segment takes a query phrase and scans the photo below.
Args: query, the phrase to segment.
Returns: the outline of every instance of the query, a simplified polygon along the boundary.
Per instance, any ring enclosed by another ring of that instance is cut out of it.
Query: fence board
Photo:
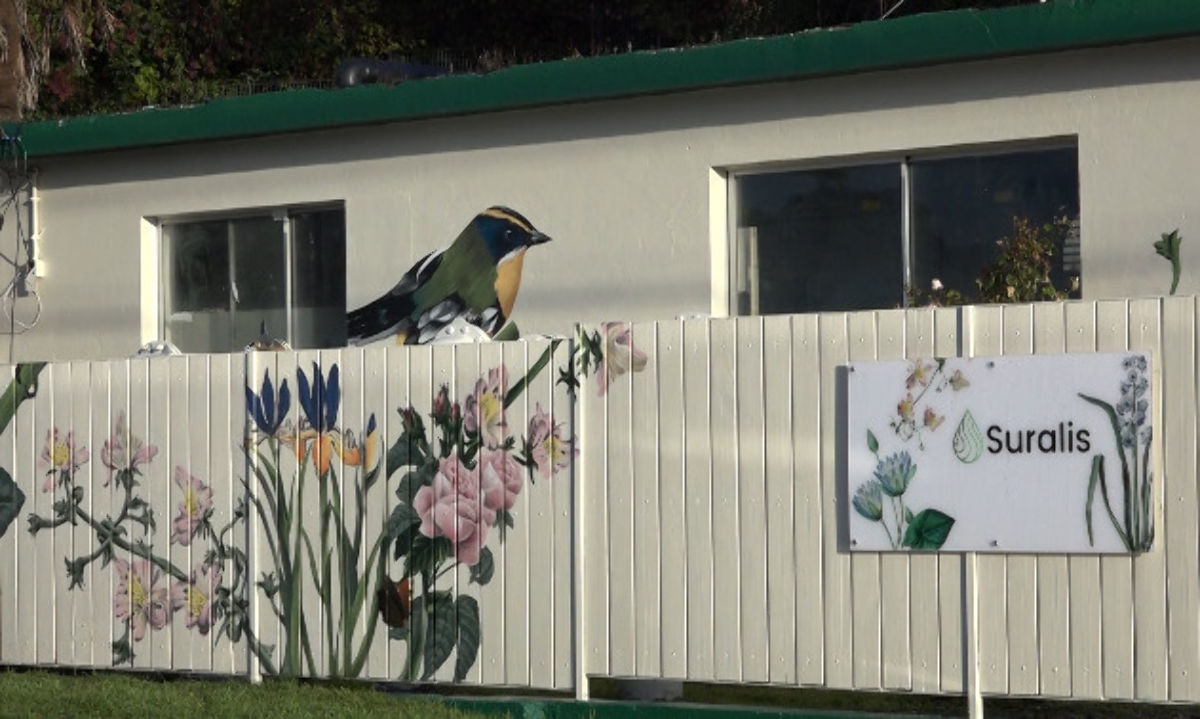
[[[749,682],[765,682],[769,679],[770,637],[768,630],[767,567],[768,562],[764,432],[765,427],[762,317],[737,319],[735,326],[737,356],[735,381],[737,426],[735,435],[737,459],[740,565],[741,680]]]
[[[848,327],[845,315],[830,314],[818,316],[819,348],[819,384],[821,480],[820,497],[824,617],[824,684],[829,687],[846,689],[854,687],[853,643],[854,623],[857,614],[852,608],[851,562],[840,541],[837,518],[840,511],[838,484],[844,469],[839,458],[842,451],[837,430],[839,426],[838,401],[838,374],[847,362]]]
[[[1100,559],[1101,577],[1101,595],[1103,682],[1103,695],[1115,698],[1129,699],[1134,696],[1134,674],[1135,664],[1133,626],[1133,572],[1131,559],[1123,556],[1105,556]],[[1098,301],[1096,308],[1096,334],[1097,350],[1101,352],[1118,352],[1128,349],[1128,301]]]
[[[825,627],[827,606],[825,602],[825,545],[822,470],[825,464],[825,443],[821,441],[822,422],[826,415],[821,410],[821,381],[814,369],[820,367],[822,339],[818,315],[792,317],[791,369],[792,445],[794,456],[794,508],[793,545],[796,556],[795,574],[797,679],[800,684],[823,685],[826,677]]]
[[[1164,505],[1163,522],[1156,540],[1164,545],[1167,556],[1168,655],[1170,660],[1168,679],[1168,698],[1178,701],[1200,701],[1200,683],[1195,679],[1200,669],[1200,588],[1200,534],[1196,517],[1198,501],[1197,486],[1197,413],[1198,407],[1196,373],[1197,359],[1196,298],[1164,299],[1162,331],[1164,342],[1159,361],[1161,372],[1162,421],[1158,428],[1164,461],[1160,490]]]
[[[797,682],[796,659],[796,614],[794,574],[798,565],[794,542],[795,490],[793,455],[792,344],[790,318],[784,316],[766,317],[763,322],[763,379],[764,424],[762,439],[764,446],[764,486],[766,506],[765,521],[767,561],[766,623],[769,646],[768,680],[773,683],[790,684]]]
[[[631,401],[630,432],[632,446],[631,497],[633,549],[634,615],[634,671],[636,675],[661,676],[662,629],[661,614],[661,565],[669,556],[674,562],[680,547],[661,533],[659,491],[661,479],[659,472],[659,408],[657,398],[658,335],[656,323],[633,325],[631,329],[632,346],[638,351],[646,353],[650,371],[632,372],[619,378],[616,383],[628,383]]]
[[[687,564],[689,549],[687,542],[687,501],[685,465],[684,362],[683,331],[681,322],[665,322],[658,325],[658,342],[652,365],[647,369],[656,376],[659,438],[658,475],[661,530],[664,546],[663,556],[660,562],[660,618],[662,676],[679,679],[687,678],[687,613],[688,599]]]
[[[939,686],[940,657],[939,634],[939,557],[934,555],[915,555],[907,558],[908,573],[904,578],[907,586],[909,662],[906,687],[903,674],[894,684],[899,688],[925,693],[937,693]],[[900,356],[913,359],[943,356],[937,349],[936,340],[935,311],[931,309],[903,312],[903,345],[899,350]],[[895,584],[899,579],[893,578],[884,580]],[[886,359],[897,359],[888,351]],[[900,569],[885,567],[885,571],[891,572]]]
[[[715,578],[740,578],[741,544],[737,448],[736,379],[739,366],[739,357],[734,322],[722,322],[711,325],[709,352],[711,364],[709,382],[711,422],[712,490],[713,570]],[[722,681],[742,681],[741,593],[726,581],[714,584],[713,610],[715,678]]]
[[[711,447],[711,396],[709,392],[711,370],[709,321],[692,319],[683,321],[684,358],[683,362],[685,470],[687,559],[687,676],[692,679],[707,680],[716,677],[713,546],[713,469]]]
[[[850,574],[850,589],[853,611],[852,634],[853,688],[874,689],[882,686],[881,661],[881,647],[882,625],[881,614],[880,557],[878,553],[861,552],[849,554]],[[856,313],[848,317],[846,345],[849,362],[877,360],[877,332],[878,313]],[[837,489],[835,502],[825,502],[839,509],[839,515],[844,513],[840,508],[843,502],[848,500],[848,491],[843,494],[841,476],[846,470],[840,466],[835,480]],[[836,517],[827,518],[836,530],[841,520]],[[838,441],[839,457],[843,452],[847,441]],[[848,479],[852,484],[862,480],[856,477]],[[849,441],[865,441],[865,438],[853,437]]]
[[[1039,678],[1037,693],[1046,696],[1068,697],[1071,693],[1070,654],[1070,583],[1068,558],[1064,556],[1043,556],[1037,556],[1037,623]],[[1054,355],[1065,351],[1066,334],[1064,305],[1057,303],[1041,303],[1033,306],[1033,351],[1039,354]]]

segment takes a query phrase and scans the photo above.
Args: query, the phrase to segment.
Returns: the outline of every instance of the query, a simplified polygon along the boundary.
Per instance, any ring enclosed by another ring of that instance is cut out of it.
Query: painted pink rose
[[[480,453],[478,465],[480,488],[484,506],[489,509],[495,511],[511,509],[523,486],[523,469],[508,452],[501,450],[485,450]]]
[[[488,531],[496,519],[495,511],[484,504],[480,492],[480,474],[465,467],[456,456],[440,459],[438,470],[431,484],[420,488],[413,498],[413,507],[421,519],[420,532],[428,538],[445,537],[451,542],[456,560],[472,566],[477,563]]]
[[[118,584],[114,596],[114,618],[129,621],[133,640],[139,641],[145,637],[147,623],[154,629],[160,629],[166,626],[171,617],[168,591],[165,587],[155,588],[159,575],[159,569],[148,560],[142,559],[135,560],[131,563],[122,559],[115,559],[114,563],[118,576]]]
[[[184,493],[178,508],[178,513],[173,522],[172,543],[188,546],[198,530],[211,511],[213,503],[213,494],[211,488],[189,473],[182,466],[176,466],[174,474],[174,481]]]
[[[606,322],[601,324],[601,338],[604,344],[604,360],[597,375],[599,396],[605,395],[610,384],[621,376],[629,372],[640,372],[645,368],[647,361],[647,354],[633,346],[630,324],[622,322]]]
[[[156,446],[145,444],[142,439],[130,433],[127,427],[125,412],[121,410],[117,415],[110,438],[103,445],[100,454],[101,462],[109,471],[103,486],[110,485],[114,472],[129,471],[136,471],[138,467],[148,464],[156,455],[158,450]]]
[[[489,370],[486,380],[482,377],[477,381],[474,391],[465,399],[463,407],[463,426],[469,432],[478,433],[484,446],[494,448],[502,446],[505,442],[504,399],[507,383],[505,367],[501,366]]]
[[[47,436],[38,463],[39,470],[46,473],[47,477],[42,487],[43,492],[53,491],[58,476],[62,473],[72,474],[78,470],[80,466],[88,461],[89,453],[86,447],[76,447],[73,436],[73,432],[67,432],[64,438],[56,427],[52,427],[47,432]]]
[[[207,635],[212,625],[212,611],[214,594],[222,579],[222,573],[219,567],[203,563],[196,563],[187,581],[174,582],[171,591],[171,607],[173,611],[185,610],[185,624],[187,628],[196,627],[201,635]]]
[[[561,470],[569,467],[572,459],[578,452],[572,440],[565,440],[562,435],[562,425],[554,423],[552,417],[544,411],[539,403],[534,414],[529,423],[527,436],[530,447],[531,456],[541,476],[548,479]]]

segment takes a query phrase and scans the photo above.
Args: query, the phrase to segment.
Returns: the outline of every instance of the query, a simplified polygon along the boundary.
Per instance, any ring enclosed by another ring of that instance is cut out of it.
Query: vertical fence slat
[[[847,361],[848,328],[846,315],[824,314],[818,316],[820,347],[819,365],[820,391],[818,405],[820,409],[821,483],[819,504],[821,516],[821,542],[824,600],[824,684],[831,688],[851,688],[855,686],[854,637],[857,614],[852,604],[855,600],[852,587],[850,558],[840,545],[838,516],[841,510],[837,500],[844,467],[840,457],[843,451],[839,434],[839,399],[838,374]]]
[[[636,612],[635,555],[634,542],[631,414],[632,408],[631,383],[618,380],[609,383],[604,396],[606,405],[606,481],[609,516],[609,562],[607,568],[609,575],[609,609],[610,673],[615,676],[633,676],[636,671]],[[605,341],[603,327],[601,341]]]
[[[715,678],[722,681],[738,681],[742,680],[741,619],[741,593],[728,583],[741,575],[740,569],[741,543],[737,456],[736,378],[740,362],[734,322],[714,322],[711,327],[710,344],[711,367],[709,381],[711,424],[710,428],[712,465],[712,532],[714,577],[722,580],[714,583],[713,617],[714,625]]]
[[[699,681],[716,678],[714,618],[713,514],[710,397],[709,389],[710,363],[710,320],[691,319],[683,321],[683,339],[684,351],[683,368],[685,435],[685,468],[687,563],[687,678]]]
[[[81,588],[71,588],[71,582],[63,568],[64,560],[74,561],[78,556],[87,556],[85,545],[87,537],[85,528],[66,524],[55,531],[55,601],[51,608],[54,614],[54,646],[53,663],[70,666],[79,664],[75,654],[75,613],[77,603],[82,612],[83,600],[79,597]],[[73,373],[74,367],[71,363],[60,363],[55,365],[54,385],[51,400],[54,424],[62,436],[73,437],[75,449],[89,452],[89,458],[73,474],[74,484],[84,492],[88,492],[90,465],[98,460],[97,450],[87,444],[86,425],[75,427],[72,403]],[[53,494],[57,502],[64,500],[67,492],[57,487]]]
[[[1038,632],[1038,566],[1036,556],[1012,554],[1006,556],[1006,591],[1005,604],[1007,631],[1009,693],[1015,695],[1035,695],[1039,691]],[[1020,356],[1032,354],[1034,331],[1032,305],[1018,305],[1004,307],[1002,320],[1003,340],[1003,354]]]
[[[907,559],[907,620],[909,652],[908,686],[903,685],[904,675],[897,675],[893,669],[890,677],[885,672],[885,682],[891,682],[898,688],[925,693],[936,693],[939,686],[939,594],[938,556],[915,554]],[[903,341],[898,349],[899,356],[914,359],[942,356],[935,349],[936,329],[934,321],[935,313],[933,309],[909,310],[902,315],[903,327],[889,334],[899,333]],[[891,574],[899,569],[895,565],[885,564],[885,583],[894,586],[899,579]],[[893,355],[889,342],[888,359],[897,359]],[[890,651],[885,646],[885,655]]]
[[[0,547],[0,662],[7,664],[24,663],[19,637],[29,634],[27,629],[22,631],[18,615],[21,594],[18,590],[19,566],[19,557],[31,540],[26,528],[21,525],[19,515],[5,531]],[[0,466],[9,472],[14,483],[29,507],[27,484],[17,472],[16,453],[16,439],[20,434],[20,421],[28,412],[20,412],[12,417],[7,431],[0,435]],[[6,366],[0,373],[6,386],[10,386],[16,374],[16,366]]]
[[[764,484],[766,499],[767,580],[766,617],[770,648],[768,680],[773,683],[790,684],[797,682],[796,661],[797,649],[795,591],[798,563],[793,540],[795,515],[794,507],[792,393],[792,339],[789,316],[772,316],[763,319],[763,373],[764,425],[762,438],[765,448]]]
[[[504,543],[504,560],[503,564],[505,597],[505,683],[512,685],[528,685],[530,681],[531,646],[530,607],[531,575],[530,564],[531,532],[535,530],[536,519],[531,511],[532,506],[529,492],[521,492],[512,507],[517,529],[507,533]],[[508,370],[509,386],[525,373],[525,369],[534,359],[527,343],[503,343],[500,347],[501,352],[500,361]],[[527,396],[510,406],[506,412],[507,436],[522,436],[527,423],[524,401]],[[467,576],[464,572],[459,575],[460,587],[467,587]],[[549,616],[539,616],[537,621],[546,622]]]
[[[529,560],[527,595],[528,606],[530,685],[539,688],[553,688],[555,684],[555,670],[556,606],[561,600],[558,581],[560,566],[556,559],[558,539],[556,535],[555,495],[561,488],[557,478],[545,478],[534,470],[536,484],[525,483],[522,494],[526,496],[527,517],[517,517],[517,528],[528,536]],[[519,408],[520,424],[510,427],[510,433],[531,439],[527,433],[532,418],[539,412],[551,415],[553,423],[567,419],[555,414],[554,389],[552,381],[557,365],[553,357],[540,376],[529,381],[521,398],[510,409]],[[529,369],[551,346],[545,341],[530,341],[522,344],[528,354],[522,362],[521,376],[525,376]]]
[[[881,687],[881,612],[880,553],[857,552],[849,554],[851,582],[850,587],[853,611],[852,629],[853,687],[857,689],[876,689]],[[847,354],[850,361],[877,359],[877,344],[876,329],[879,313],[863,313],[849,315],[847,323]],[[847,470],[841,465],[836,480],[839,491],[826,497],[825,503],[837,508],[837,514],[830,519],[836,528],[845,514],[841,502],[849,497],[841,491],[842,480],[841,475]],[[855,436],[838,442],[836,450],[839,456],[844,456],[847,441],[865,441]],[[850,483],[857,483],[860,478],[849,478]]]
[[[682,679],[687,677],[687,605],[687,566],[690,549],[687,543],[686,502],[684,451],[684,405],[683,366],[684,356],[682,324],[678,321],[661,323],[658,327],[657,351],[648,370],[656,375],[659,436],[659,502],[664,550],[660,565],[660,596],[661,674],[665,677]]]
[[[1167,583],[1167,554],[1170,550],[1164,541],[1162,502],[1163,495],[1161,449],[1157,449],[1150,461],[1155,479],[1152,496],[1155,537],[1151,550],[1133,558],[1133,583],[1135,675],[1135,698],[1148,700],[1162,700],[1168,696],[1166,587]],[[1138,299],[1129,303],[1129,333],[1131,350],[1148,352],[1152,359],[1152,387],[1162,388],[1162,366],[1161,321],[1162,301],[1158,299]],[[1153,398],[1156,406],[1151,408],[1150,419],[1154,432],[1162,437],[1162,397],[1160,392]]]
[[[374,366],[382,372],[384,391],[379,397],[383,404],[377,416],[381,441],[380,452],[386,474],[386,451],[403,435],[403,419],[400,413],[411,405],[413,378],[412,357],[418,352],[407,348],[383,345],[368,349],[369,356],[374,358]],[[405,668],[407,649],[406,642],[385,640],[390,628],[381,623],[381,637],[375,641],[377,646],[382,643],[385,647],[386,659],[379,659],[384,663],[383,676],[389,679],[399,679]],[[397,494],[406,470],[402,470],[378,484],[385,485],[386,503],[384,510],[385,522],[401,501],[411,505],[413,496],[407,494],[402,497]],[[402,579],[403,565],[389,557],[386,563],[385,579],[398,584]],[[484,663],[485,647],[480,645],[476,662],[466,681],[481,682],[481,668]],[[409,590],[410,599],[415,586],[410,579]]]
[[[1102,696],[1104,676],[1102,656],[1102,628],[1100,560],[1097,556],[1074,555],[1067,560],[1070,588],[1069,624],[1071,685],[1070,694],[1075,697]],[[1066,351],[1084,353],[1095,351],[1097,339],[1097,322],[1095,303],[1067,303],[1064,307],[1066,326]]]
[[[1102,657],[1104,674],[1103,689],[1104,696],[1130,700],[1134,695],[1134,637],[1132,562],[1128,556],[1105,556],[1100,559],[1101,573]],[[1097,350],[1101,352],[1119,352],[1128,349],[1128,301],[1098,301],[1096,310],[1097,330]]]
[[[1037,556],[1037,618],[1039,695],[1066,697],[1071,693],[1069,621],[1070,591],[1068,558],[1064,555]],[[1066,339],[1064,303],[1041,303],[1033,306],[1033,350],[1038,354],[1054,355],[1064,352]]]
[[[1004,555],[981,554],[978,558],[977,588],[979,627],[977,643],[980,659],[979,686],[984,693],[1006,693],[1009,687],[1008,676],[1008,634],[1006,600],[1006,579],[1007,561]],[[1003,308],[998,306],[969,308],[971,355],[976,356],[1000,355],[1003,350]]]
[[[580,439],[577,489],[582,493],[579,503],[581,509],[583,552],[589,559],[590,566],[581,578],[585,593],[580,599],[584,614],[585,652],[580,656],[586,665],[579,670],[585,675],[607,675],[611,672],[609,632],[609,564],[608,530],[609,524],[607,470],[607,403],[598,395],[594,378],[585,378],[578,390]],[[595,327],[580,328],[589,333],[595,332]]]
[[[20,575],[28,583],[34,583],[36,588],[32,595],[33,602],[31,617],[37,628],[34,634],[34,661],[39,664],[53,664],[56,660],[56,633],[59,629],[57,603],[63,599],[69,602],[62,571],[58,569],[63,561],[64,545],[70,542],[63,537],[70,530],[61,528],[43,529],[39,534],[43,538],[34,545],[35,563]],[[30,464],[37,467],[37,472],[29,471],[26,476],[36,477],[36,482],[27,492],[27,499],[41,517],[54,518],[53,504],[61,494],[56,481],[43,465],[35,464],[50,441],[50,431],[61,420],[55,411],[53,399],[64,371],[58,365],[48,365],[43,371],[39,391],[33,402],[37,420],[36,443],[30,443]],[[65,440],[67,427],[59,428],[60,439]],[[47,476],[51,485],[46,486]]]
[[[737,355],[735,383],[737,425],[736,429],[738,494],[737,498],[740,554],[739,560],[740,616],[742,682],[766,682],[769,678],[769,655],[771,638],[768,632],[767,577],[768,548],[767,543],[767,514],[765,505],[764,400],[762,317],[736,319],[735,326]]]
[[[246,462],[240,445],[244,440],[244,388],[248,383],[244,375],[245,358],[235,355],[210,355],[209,360],[209,385],[203,389],[208,404],[207,451],[209,459],[209,476],[214,488],[220,527],[232,519],[235,510],[247,493],[240,480],[253,481],[245,472]],[[247,647],[229,642],[227,637],[220,637],[215,627],[209,634],[212,645],[212,671],[221,674],[245,673],[247,666]],[[243,552],[247,552],[247,527],[244,522],[230,532],[224,541]],[[223,583],[231,584],[234,576],[233,562],[227,561],[221,565]],[[258,521],[251,509],[246,522]],[[239,369],[235,372],[230,368],[234,362]]]
[[[962,692],[964,688],[963,656],[965,643],[963,633],[963,593],[964,589],[963,562],[960,554],[938,556],[937,604],[939,628],[938,634],[939,650],[939,681],[942,692]],[[959,309],[942,308],[933,310],[933,329],[934,355],[940,357],[953,357],[967,354],[963,344],[968,340],[962,333]]]
[[[114,418],[109,414],[110,371],[115,367],[123,367],[123,363],[90,363],[86,387],[82,388],[83,396],[79,401],[84,403],[82,409],[89,417],[91,427],[89,447],[96,448],[85,506],[93,519],[115,516],[113,504],[115,493],[112,489],[108,469],[103,465],[99,455],[114,430]],[[113,620],[111,603],[116,584],[113,580],[112,563],[105,567],[98,561],[89,565],[90,573],[83,591],[89,610],[81,619],[89,625],[83,630],[90,633],[91,647],[89,664],[99,668],[111,667],[111,649]]]
[[[907,690],[912,688],[912,652],[910,592],[912,562],[932,558],[912,556],[908,553],[883,553],[880,557],[880,587],[881,607],[880,648],[882,668],[881,688]],[[877,314],[877,332],[876,357],[880,360],[899,360],[904,358],[906,346],[906,314],[903,310],[883,311]],[[852,484],[863,480],[852,478]],[[850,441],[862,441],[860,437]]]
[[[1167,564],[1168,655],[1170,662],[1168,678],[1168,698],[1174,701],[1200,701],[1200,589],[1200,534],[1197,519],[1197,415],[1200,403],[1197,398],[1197,356],[1196,297],[1164,299],[1162,331],[1164,339],[1162,356],[1158,358],[1161,368],[1162,422],[1158,431],[1163,449],[1163,469],[1159,491],[1164,503],[1163,525],[1157,533],[1156,542],[1165,545]]]
[[[796,555],[795,579],[796,665],[799,684],[821,685],[825,682],[827,658],[825,637],[826,613],[831,609],[825,602],[825,564],[826,560],[823,499],[824,495],[823,471],[827,461],[826,444],[822,436],[822,422],[825,418],[820,401],[825,386],[822,365],[823,335],[817,314],[792,317],[792,431],[794,500],[793,549]]]
[[[553,530],[553,662],[552,687],[560,689],[573,689],[575,680],[574,651],[576,637],[574,633],[574,615],[577,607],[573,589],[573,566],[575,529],[574,494],[578,488],[577,477],[569,465],[554,475],[551,486],[541,490],[548,495],[550,518]],[[578,446],[578,426],[574,412],[578,405],[573,403],[565,383],[558,383],[559,371],[573,361],[570,344],[564,340],[558,346],[549,363],[538,381],[544,386],[548,404],[546,410],[556,425],[561,424],[562,438],[571,443],[565,450],[570,453]],[[578,454],[569,454],[571,466],[580,462]]]
[[[616,384],[628,383],[631,400],[629,432],[632,449],[632,498],[634,595],[636,599],[634,610],[635,655],[634,666],[637,675],[653,677],[661,674],[661,620],[660,563],[680,551],[669,536],[662,535],[660,524],[658,450],[660,440],[658,424],[659,411],[656,387],[659,359],[657,355],[657,324],[648,323],[632,325],[632,347],[648,356],[647,371],[629,373],[616,380]]]

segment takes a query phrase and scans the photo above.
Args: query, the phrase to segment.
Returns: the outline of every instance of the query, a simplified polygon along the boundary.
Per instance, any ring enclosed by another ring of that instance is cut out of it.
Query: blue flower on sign
[[[902,451],[878,461],[874,474],[884,493],[891,497],[900,497],[907,489],[909,483],[915,474],[917,467],[911,462],[911,457],[907,451]]]

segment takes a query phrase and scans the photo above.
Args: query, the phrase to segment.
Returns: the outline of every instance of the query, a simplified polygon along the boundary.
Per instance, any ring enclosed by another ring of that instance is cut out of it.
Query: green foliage
[[[1176,229],[1169,233],[1163,233],[1160,240],[1153,243],[1156,253],[1169,261],[1172,266],[1172,282],[1170,287],[1169,294],[1174,296],[1181,276],[1180,253],[1182,237],[1178,234],[1180,230]]]
[[[402,4],[374,0],[192,0],[27,0],[25,21],[26,111],[35,118],[101,113],[198,102],[217,95],[249,93],[299,84],[329,84],[340,61],[354,57],[411,58],[448,65],[452,71],[486,71],[512,64],[706,43],[736,38],[769,35],[878,19],[885,9],[877,0],[834,2],[775,0],[620,0],[582,5],[566,0],[411,0]],[[961,7],[955,0],[934,0],[899,6],[890,17]],[[976,8],[1025,4],[1033,0],[975,0]]]
[[[1051,278],[1056,248],[1066,236],[1069,229],[1069,222],[1065,216],[1039,226],[1035,225],[1027,218],[1013,217],[1013,234],[998,241],[999,252],[995,261],[981,271],[977,283],[980,301],[991,303],[1048,301],[1065,299],[1070,293],[1077,291],[1077,281],[1069,289],[1061,289],[1055,286]]]
[[[976,293],[972,296],[958,289],[943,287],[937,279],[929,292],[912,286],[906,288],[908,306],[952,306],[972,303],[1015,303],[1060,300],[1079,297],[1079,277],[1070,277],[1068,287],[1058,287],[1053,279],[1054,260],[1070,229],[1071,223],[1067,217],[1060,217],[1038,226],[1025,217],[1013,217],[1012,235],[997,240],[997,253],[992,262],[982,268],[976,281]]]

